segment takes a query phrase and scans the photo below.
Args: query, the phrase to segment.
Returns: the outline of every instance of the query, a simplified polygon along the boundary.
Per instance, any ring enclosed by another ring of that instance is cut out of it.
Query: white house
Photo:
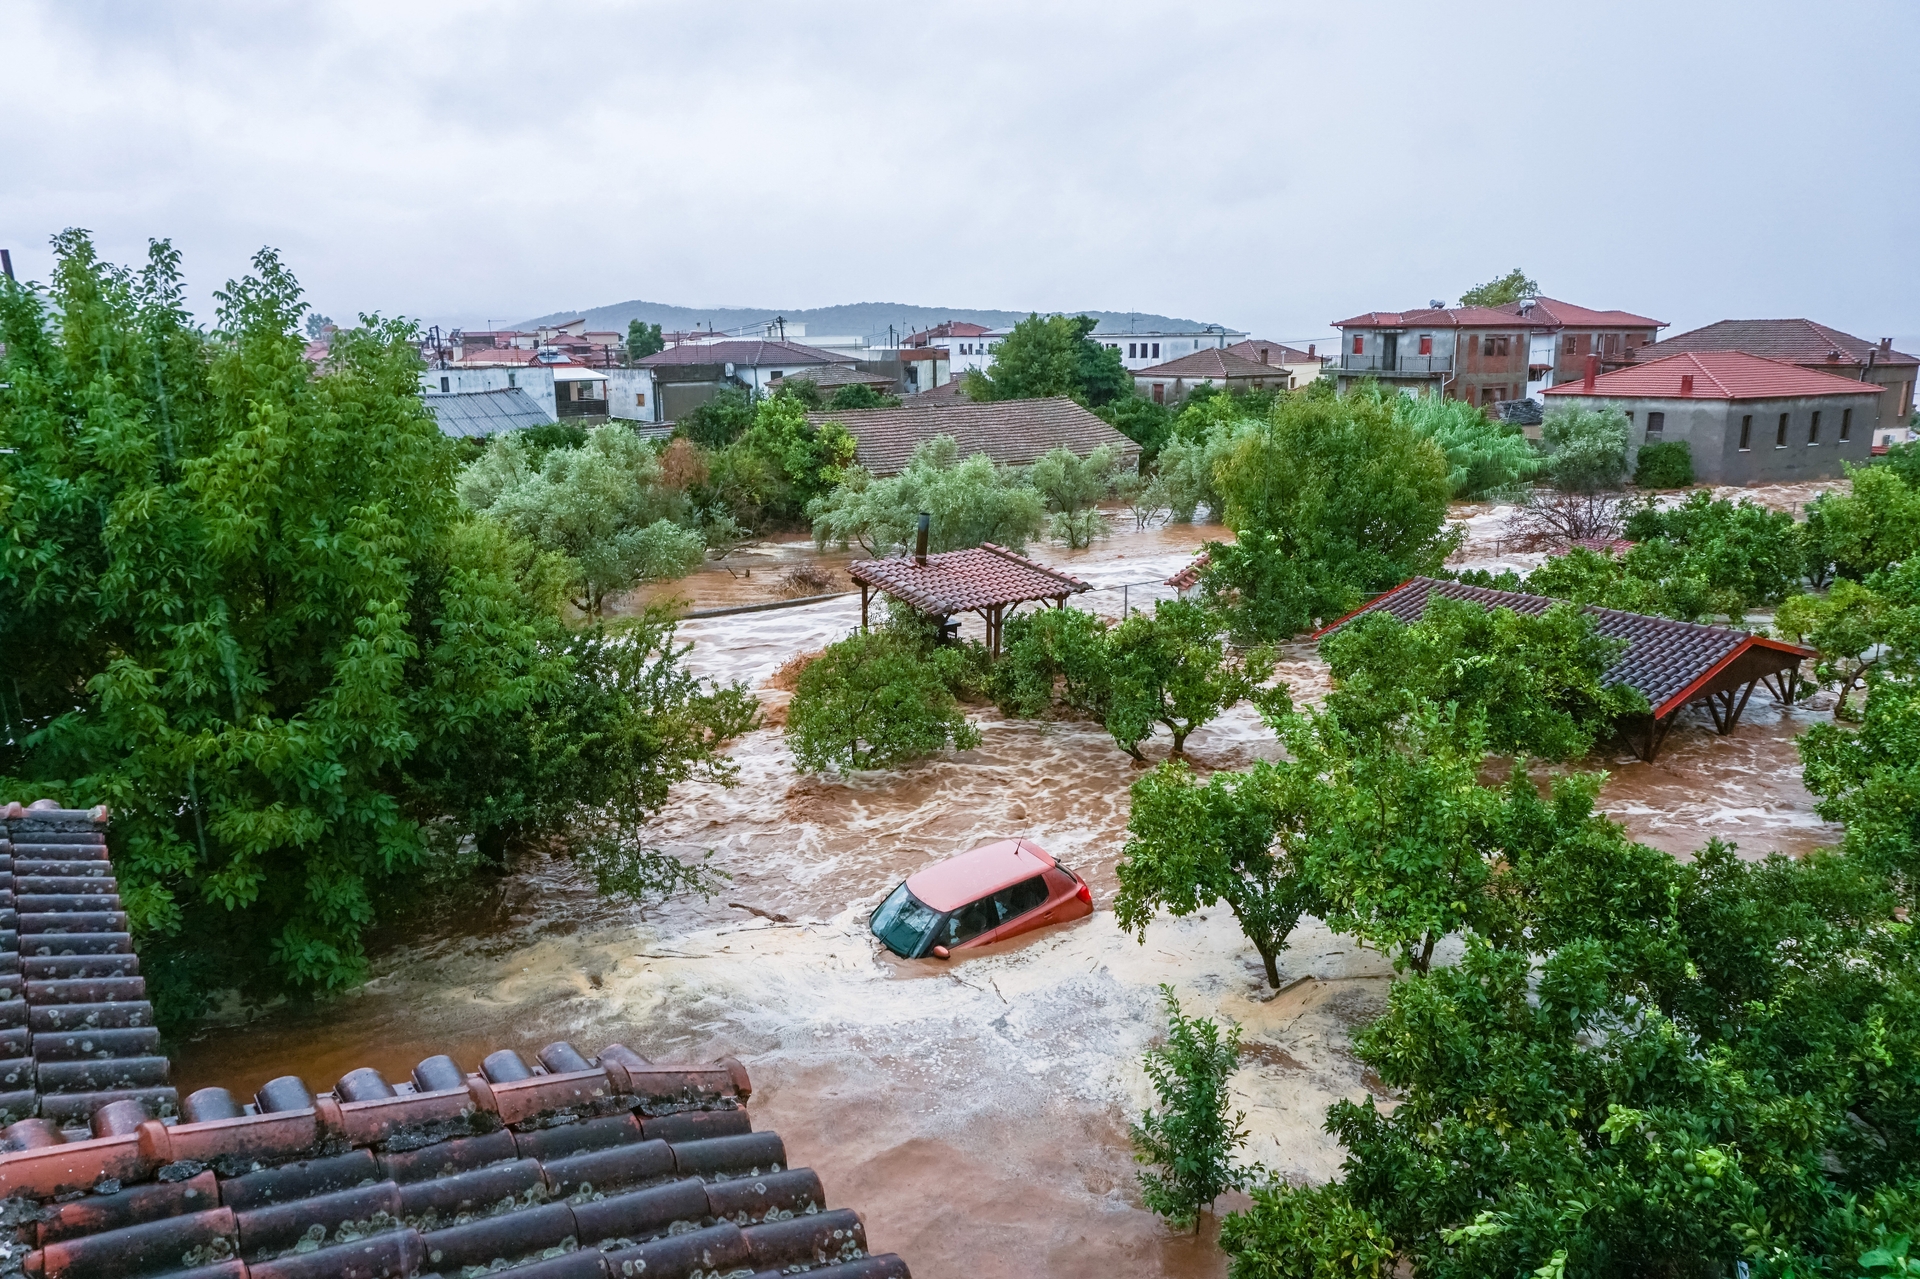
[[[1218,326],[1208,326],[1195,330],[1155,331],[1110,331],[1103,327],[1090,334],[1091,340],[1119,353],[1123,366],[1131,370],[1143,369],[1212,348],[1224,349],[1247,338],[1247,333],[1228,330]]]
[[[499,365],[429,369],[420,374],[420,384],[424,392],[445,394],[520,388],[553,420],[608,415],[607,392],[609,373],[565,363],[535,362],[517,366]]]
[[[948,321],[932,328],[911,335],[902,342],[904,348],[937,348],[946,352],[946,362],[950,371],[934,385],[942,385],[952,377],[961,376],[973,369],[984,370],[991,365],[994,351],[1010,330],[997,330],[966,322]]]

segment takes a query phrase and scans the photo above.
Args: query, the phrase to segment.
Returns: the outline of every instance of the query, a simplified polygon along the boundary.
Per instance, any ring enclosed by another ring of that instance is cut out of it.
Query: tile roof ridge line
[[[978,548],[1020,565],[1037,571],[1082,589],[1089,589],[1083,580],[1040,563],[1000,545],[989,542],[982,542]]]

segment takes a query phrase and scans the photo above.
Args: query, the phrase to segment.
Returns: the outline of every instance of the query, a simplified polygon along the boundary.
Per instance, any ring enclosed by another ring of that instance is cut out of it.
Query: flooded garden
[[[563,1037],[589,1050],[617,1040],[658,1061],[738,1055],[753,1073],[755,1126],[779,1129],[795,1156],[819,1170],[836,1201],[860,1206],[874,1250],[902,1253],[918,1275],[1224,1275],[1226,1260],[1208,1238],[1174,1235],[1140,1205],[1126,1127],[1152,1097],[1139,1058],[1163,1027],[1158,987],[1169,984],[1189,1012],[1229,1019],[1244,1028],[1234,1094],[1251,1134],[1243,1156],[1292,1181],[1322,1181],[1337,1171],[1342,1151],[1321,1126],[1326,1105],[1340,1097],[1392,1099],[1349,1050],[1349,1034],[1381,1009],[1393,968],[1386,957],[1308,921],[1294,933],[1276,994],[1227,909],[1152,922],[1141,940],[1120,931],[1110,909],[1138,765],[1097,724],[1013,719],[975,708],[980,746],[898,771],[822,779],[797,771],[778,727],[788,696],[780,670],[858,626],[860,602],[844,572],[849,559],[795,540],[748,547],[623,602],[628,611],[676,597],[692,615],[679,626],[696,673],[755,687],[769,723],[732,744],[738,784],[681,786],[653,831],[659,846],[684,857],[712,856],[731,879],[712,900],[676,900],[644,915],[601,898],[565,861],[536,862],[432,918],[401,917],[379,937],[367,985],[319,1006],[228,1011],[175,1047],[175,1082],[182,1092],[214,1083],[242,1093],[289,1071],[322,1086],[354,1066],[374,1066],[394,1077],[434,1052],[469,1062],[499,1046],[528,1050]],[[1624,753],[1584,761],[1609,773],[1600,804],[1642,841],[1680,856],[1717,837],[1754,856],[1838,843],[1841,830],[1812,814],[1793,739],[1825,714],[1821,701],[1790,708],[1756,699],[1730,738],[1690,710],[1653,764]],[[944,962],[894,960],[866,932],[866,914],[899,880],[939,858],[1006,836],[1030,837],[1088,880],[1095,916]],[[1115,618],[1175,593],[1163,583],[1224,528],[1175,525],[1137,532],[1117,513],[1113,536],[1082,551],[1037,547],[1031,555],[1090,583],[1075,605]],[[1237,768],[1278,753],[1273,734],[1244,705],[1193,733],[1187,752],[1198,769]],[[1505,510],[1482,505],[1455,508],[1468,536],[1451,567],[1527,568],[1539,561],[1499,545]],[[1325,692],[1327,670],[1307,643],[1284,652],[1279,673],[1298,702]],[[790,607],[702,616],[795,596],[826,596]],[[1797,491],[1745,495],[1796,507],[1814,494]]]

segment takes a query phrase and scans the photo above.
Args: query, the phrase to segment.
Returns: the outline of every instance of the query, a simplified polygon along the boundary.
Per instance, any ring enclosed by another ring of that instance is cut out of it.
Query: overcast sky
[[[182,248],[198,306],[262,244],[279,247],[320,310],[341,319],[363,310],[469,324],[627,300],[790,307],[866,301],[1025,309],[1135,309],[1223,322],[1279,339],[1317,335],[1345,314],[1425,304],[1521,264],[1552,297],[1650,314],[1682,328],[1724,317],[1809,316],[1868,337],[1920,334],[1920,100],[1918,3],[1303,4],[1297,3],[824,5],[566,3],[35,3],[0,0],[0,237],[24,277],[45,278],[49,236],[66,226],[90,227],[107,255],[133,260],[156,235]]]

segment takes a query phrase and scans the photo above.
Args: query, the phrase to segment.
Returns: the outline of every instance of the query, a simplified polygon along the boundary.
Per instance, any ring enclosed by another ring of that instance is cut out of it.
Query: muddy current
[[[981,747],[894,773],[828,780],[798,774],[776,727],[737,741],[738,785],[681,787],[654,832],[662,848],[711,861],[733,877],[719,897],[640,912],[600,900],[562,862],[536,862],[447,917],[388,930],[366,987],[321,1006],[234,1010],[175,1049],[175,1082],[184,1090],[216,1083],[247,1094],[277,1074],[300,1073],[317,1090],[359,1065],[402,1079],[417,1060],[446,1051],[469,1068],[498,1046],[530,1052],[561,1037],[590,1053],[616,1040],[657,1061],[739,1056],[754,1079],[754,1123],[782,1134],[794,1164],[819,1170],[832,1203],[860,1209],[875,1250],[901,1252],[918,1276],[1224,1275],[1226,1262],[1210,1238],[1172,1235],[1141,1207],[1125,1126],[1152,1098],[1138,1060],[1164,1025],[1158,987],[1170,984],[1186,1010],[1232,1019],[1244,1029],[1234,1093],[1251,1135],[1243,1157],[1296,1182],[1337,1174],[1342,1152],[1320,1125],[1337,1097],[1393,1104],[1350,1052],[1350,1034],[1382,1008],[1392,967],[1386,958],[1307,920],[1282,958],[1277,995],[1224,908],[1122,934],[1109,911],[1136,765],[1092,725],[1008,720],[977,710]],[[1840,830],[1813,815],[1792,741],[1822,710],[1766,705],[1759,690],[1731,738],[1689,712],[1651,766],[1626,755],[1583,762],[1610,772],[1601,803],[1638,838],[1682,857],[1716,835],[1754,856],[1838,842]],[[1096,915],[948,963],[895,961],[865,931],[866,914],[899,880],[935,859],[1011,834],[1035,839],[1092,883]],[[777,721],[788,694],[763,686],[787,660],[844,636],[860,621],[857,594],[771,611],[686,620],[680,627],[699,673],[753,684]],[[1198,526],[1132,531],[1121,513],[1113,537],[1086,551],[1033,550],[1094,587],[1074,602],[1114,617],[1174,593],[1161,583],[1222,529]],[[699,610],[845,590],[845,555],[819,555],[799,541],[752,548],[653,594]],[[1192,735],[1188,753],[1199,769],[1231,768],[1278,755],[1272,733],[1242,707]],[[1455,512],[1469,530],[1458,564],[1532,566],[1491,547],[1504,512],[1481,505]],[[1280,674],[1300,702],[1325,693],[1326,670],[1307,645],[1285,651]]]

